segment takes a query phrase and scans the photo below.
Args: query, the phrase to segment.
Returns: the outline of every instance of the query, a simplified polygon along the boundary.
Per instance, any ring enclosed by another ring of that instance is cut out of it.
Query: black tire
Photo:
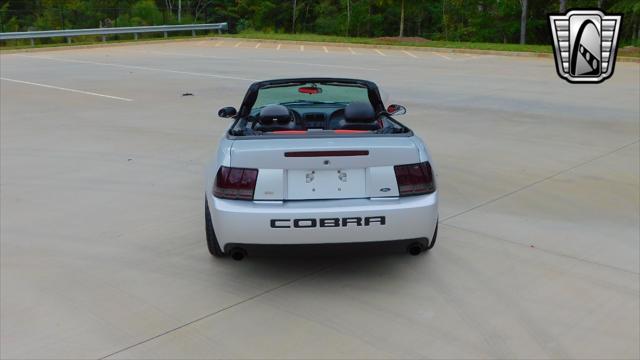
[[[217,257],[222,257],[225,255],[221,249],[214,231],[213,225],[212,223],[207,201],[205,198],[205,226],[207,245],[209,251],[212,256]]]
[[[432,238],[430,243],[427,246],[425,250],[426,251],[428,251],[434,247],[436,242],[438,231],[438,221],[436,224],[436,227]]]

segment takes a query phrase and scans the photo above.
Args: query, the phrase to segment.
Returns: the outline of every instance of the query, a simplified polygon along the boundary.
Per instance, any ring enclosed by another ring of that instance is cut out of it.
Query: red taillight
[[[217,173],[214,183],[213,192],[215,197],[228,199],[253,200],[258,173],[258,169],[233,168],[221,166]]]
[[[435,183],[433,177],[432,169],[429,162],[424,162],[420,163],[394,166],[395,173],[400,196],[422,195],[432,193],[435,191]]]

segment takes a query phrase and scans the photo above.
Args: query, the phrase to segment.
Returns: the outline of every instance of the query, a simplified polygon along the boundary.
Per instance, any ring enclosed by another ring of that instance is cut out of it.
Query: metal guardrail
[[[168,32],[187,31],[191,31],[194,37],[196,31],[207,30],[217,30],[219,34],[224,30],[228,30],[228,23],[214,23],[210,24],[169,25],[151,26],[127,27],[99,28],[40,31],[10,32],[0,33],[0,41],[7,40],[11,40],[30,39],[33,46],[35,38],[65,37],[70,44],[72,37],[82,36],[102,35],[102,42],[106,41],[106,36],[120,34],[134,34],[134,37],[137,41],[139,33],[164,33],[165,39],[168,35]]]

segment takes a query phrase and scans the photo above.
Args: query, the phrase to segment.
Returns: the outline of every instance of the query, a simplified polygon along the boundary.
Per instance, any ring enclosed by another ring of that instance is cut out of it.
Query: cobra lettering
[[[374,226],[382,226],[386,225],[386,216],[373,216],[369,217],[355,217],[333,218],[322,218],[318,219],[312,218],[290,219],[270,219],[270,227],[283,229],[288,228],[299,228],[303,229],[308,228],[325,228],[348,227]]]

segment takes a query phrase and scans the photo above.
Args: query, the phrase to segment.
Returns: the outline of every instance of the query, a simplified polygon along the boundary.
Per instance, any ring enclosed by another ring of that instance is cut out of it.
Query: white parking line
[[[464,61],[476,59],[483,58],[483,59],[495,57],[494,55],[483,55],[485,54],[479,55],[473,55],[465,54],[468,56],[464,59],[461,59],[461,61]]]
[[[278,44],[276,50],[280,50],[282,46],[282,44]]]
[[[2,77],[0,77],[1,80],[18,83],[48,88],[60,90],[94,96],[102,97],[129,102],[134,101],[131,99],[114,96],[96,93],[87,91],[80,90],[61,87],[50,85],[19,80]]]
[[[415,55],[408,51],[404,51],[403,49],[403,52],[409,56],[414,58],[418,58],[419,57]]]
[[[43,56],[34,56],[18,54],[12,54],[12,56],[17,56],[35,59],[40,59],[64,62],[87,64],[95,65],[116,67],[149,71],[154,71],[172,73],[196,76],[219,78],[254,82],[259,80],[253,79],[208,73],[203,73],[184,71],[150,67],[113,63],[109,63],[88,61],[71,59],[65,59]]]
[[[260,47],[261,45],[261,43],[257,43],[255,46],[256,49]]]
[[[380,71],[379,69],[362,67],[354,66],[341,65],[319,64],[320,63],[295,62],[275,60],[252,59],[252,61],[261,62],[281,64],[302,65],[318,67],[338,68],[347,69],[363,70],[372,71]]]
[[[386,56],[386,54],[385,54],[381,51],[377,49],[374,49],[374,51],[378,53],[378,54],[382,56]]]
[[[241,44],[241,42],[239,42],[235,44],[234,47],[236,47],[236,48],[240,46]]]
[[[327,47],[325,46],[323,46],[323,49],[325,53],[329,53],[329,51]]]
[[[448,60],[452,60],[451,58],[447,56],[437,52],[433,52],[433,54],[434,54],[441,57],[446,59]]]
[[[304,49],[304,45],[300,45],[300,51],[302,51],[303,53]]]
[[[218,47],[222,45],[223,43],[223,41],[218,41],[215,45],[215,47]]]
[[[132,50],[134,51],[138,51],[143,52],[149,54],[158,54],[162,55],[181,56],[207,58],[228,59],[230,58],[213,55],[189,54],[181,53],[167,52],[163,51],[151,50]],[[126,49],[129,51],[131,50]]]
[[[279,60],[274,60],[250,58],[244,58],[222,57],[214,55],[209,55],[186,53],[169,52],[150,50],[138,50],[141,52],[152,54],[156,54],[183,57],[206,58],[225,60],[263,62],[279,64],[285,64],[298,65],[333,68],[351,69],[373,71],[379,71],[379,69],[355,66],[339,65],[325,64],[302,62],[295,62]],[[37,57],[35,56],[27,56],[30,57]]]
[[[352,55],[356,55],[356,52],[350,47],[348,47],[348,49]]]

